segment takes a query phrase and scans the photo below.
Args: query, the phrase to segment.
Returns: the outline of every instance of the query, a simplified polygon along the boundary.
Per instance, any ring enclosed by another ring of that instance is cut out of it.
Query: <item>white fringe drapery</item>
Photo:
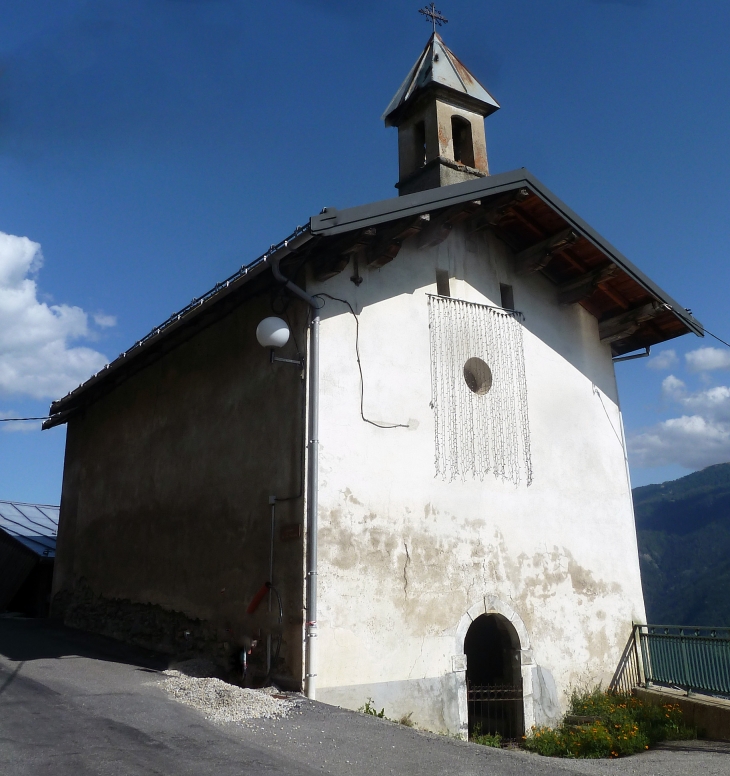
[[[520,313],[440,296],[429,296],[429,318],[431,351],[432,405],[435,415],[435,455],[436,475],[446,480],[463,479],[468,475],[482,479],[488,472],[517,485],[524,479],[529,487],[532,480],[529,427],[521,318]]]

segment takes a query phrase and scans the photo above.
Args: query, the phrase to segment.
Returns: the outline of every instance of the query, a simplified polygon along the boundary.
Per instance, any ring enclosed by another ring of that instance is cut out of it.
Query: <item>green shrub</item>
[[[383,707],[379,713],[373,704],[374,704],[373,698],[368,698],[363,706],[358,709],[362,713],[380,718],[385,718],[384,711]]]
[[[469,740],[474,743],[491,747],[500,748],[502,739],[501,735],[497,733],[493,735],[486,733],[482,733],[480,727],[476,726]]]
[[[543,727],[533,728],[524,740],[524,748],[546,756],[582,758],[620,757],[640,752],[661,741],[694,738],[696,732],[683,726],[681,709],[678,704],[652,705],[630,695],[608,693],[598,689],[572,694],[569,713],[561,725],[554,729]],[[569,725],[570,716],[591,718],[590,722]]]

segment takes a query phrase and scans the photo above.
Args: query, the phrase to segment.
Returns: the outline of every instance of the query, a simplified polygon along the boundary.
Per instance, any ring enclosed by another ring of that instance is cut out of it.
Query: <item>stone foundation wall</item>
[[[110,599],[95,593],[85,580],[80,580],[73,590],[64,590],[53,598],[51,613],[54,618],[61,619],[67,626],[100,634],[111,638],[175,657],[179,660],[194,657],[205,657],[226,671],[240,671],[239,655],[242,645],[231,629],[153,604],[135,602],[128,599]],[[253,681],[265,675],[265,645],[262,641],[249,658],[250,676]],[[291,672],[282,659],[275,669],[286,684],[294,683]]]

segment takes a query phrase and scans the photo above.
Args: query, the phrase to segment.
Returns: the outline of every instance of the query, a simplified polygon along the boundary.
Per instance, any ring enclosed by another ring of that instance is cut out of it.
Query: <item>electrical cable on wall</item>
[[[364,414],[364,379],[359,346],[359,321],[358,317],[349,301],[339,298],[334,297],[326,293],[313,294],[315,298],[320,298],[324,297],[333,301],[337,301],[346,305],[355,320],[356,328],[355,349],[360,378],[360,413],[363,421],[382,429],[409,428],[409,424],[385,424],[368,419]]]

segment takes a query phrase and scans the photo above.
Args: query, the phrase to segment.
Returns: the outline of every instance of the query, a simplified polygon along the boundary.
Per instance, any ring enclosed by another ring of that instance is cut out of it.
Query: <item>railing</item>
[[[633,688],[644,684],[643,678],[640,669],[637,630],[640,626],[635,625],[632,629],[631,635],[626,645],[618,666],[609,686],[609,690],[625,694],[630,694]]]
[[[713,695],[730,697],[730,628],[689,626],[635,625],[609,689],[619,692],[630,692],[633,687],[658,685]]]

